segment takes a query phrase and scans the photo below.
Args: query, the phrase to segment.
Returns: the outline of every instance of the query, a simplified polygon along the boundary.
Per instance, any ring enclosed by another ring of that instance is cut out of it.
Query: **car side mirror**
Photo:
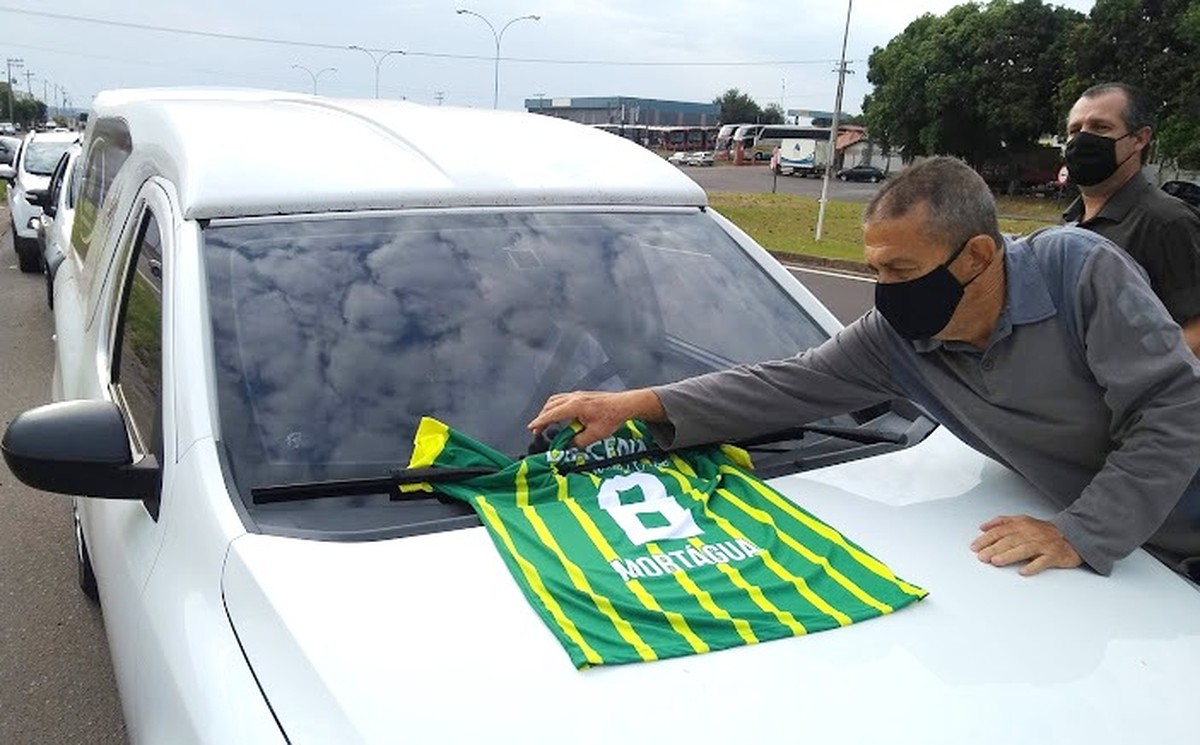
[[[0,165],[0,179],[10,183],[10,184],[15,180],[16,172],[12,165]]]
[[[30,189],[25,194],[25,200],[29,203],[36,206],[44,208],[50,203],[49,191],[44,189]]]
[[[155,457],[149,455],[134,464],[124,419],[116,405],[108,401],[72,400],[45,405],[23,412],[13,419],[0,442],[0,452],[12,473],[23,483],[36,489],[63,494],[120,499],[156,499],[160,490],[161,470]]]

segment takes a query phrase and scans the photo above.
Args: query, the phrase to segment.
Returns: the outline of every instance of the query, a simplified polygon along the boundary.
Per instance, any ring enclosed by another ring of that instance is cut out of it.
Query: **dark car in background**
[[[1167,193],[1172,195],[1193,206],[1200,207],[1200,183],[1183,180],[1172,180],[1163,183],[1162,188]]]
[[[837,173],[837,178],[842,181],[849,181],[878,183],[886,178],[884,171],[876,167],[864,164],[860,164],[847,169],[843,169]]]

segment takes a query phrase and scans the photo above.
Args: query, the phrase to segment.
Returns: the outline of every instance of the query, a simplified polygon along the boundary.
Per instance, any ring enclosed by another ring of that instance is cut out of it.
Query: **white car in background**
[[[827,340],[841,326],[803,285],[748,236],[712,209],[698,184],[637,144],[552,117],[381,101],[346,101],[275,92],[166,90],[102,92],[88,120],[73,243],[56,279],[54,403],[16,416],[5,433],[2,453],[16,477],[37,488],[75,496],[81,586],[100,599],[129,736],[134,743],[623,743],[801,742],[1122,744],[1192,742],[1197,734],[1194,681],[1200,668],[1200,591],[1140,550],[1120,563],[1110,578],[1079,569],[1026,577],[979,562],[968,546],[981,522],[999,513],[1051,514],[1055,508],[1015,473],[971,450],[905,400],[888,402],[752,448],[758,475],[932,593],[924,601],[885,617],[835,630],[694,656],[578,671],[510,576],[506,564],[469,506],[421,492],[397,499],[396,471],[408,462],[419,417],[432,415],[504,453],[525,452],[528,420],[550,391],[613,381],[641,387],[742,362],[787,356]],[[302,152],[316,130],[342,144],[317,179]],[[532,163],[520,149],[462,149],[480,131],[505,141],[537,141],[545,155]],[[561,333],[591,340],[590,363],[576,369],[553,342]]]
[[[75,166],[82,145],[77,142],[71,144],[60,158],[46,190],[36,190],[29,192],[27,199],[43,210],[40,218],[36,218],[41,267],[46,280],[48,306],[53,307],[53,286],[56,272],[68,253],[74,219],[74,211],[79,181]]]
[[[41,208],[29,202],[26,198],[30,191],[44,190],[48,187],[51,176],[62,155],[72,143],[79,139],[78,133],[54,133],[32,132],[26,136],[15,162],[10,166],[0,166],[0,177],[8,182],[7,198],[13,246],[22,272],[35,272],[41,268],[36,218],[41,215]]]

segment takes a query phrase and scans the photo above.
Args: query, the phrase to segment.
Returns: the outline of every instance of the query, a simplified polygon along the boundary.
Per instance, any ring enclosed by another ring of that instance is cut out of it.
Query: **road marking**
[[[783,266],[790,271],[803,272],[819,275],[870,283],[874,284],[877,281],[873,278],[852,273],[810,268],[793,264],[784,263]]]

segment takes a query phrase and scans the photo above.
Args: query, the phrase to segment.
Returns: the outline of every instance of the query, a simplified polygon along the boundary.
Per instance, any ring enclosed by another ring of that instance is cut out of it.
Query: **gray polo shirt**
[[[1018,472],[1063,509],[1051,519],[1090,567],[1107,575],[1115,562],[1147,541],[1176,552],[1200,554],[1200,363],[1185,345],[1181,333],[1130,258],[1105,239],[1079,228],[1059,227],[1005,244],[1006,300],[986,351],[964,343],[904,340],[873,310],[820,346],[788,359],[738,367],[655,388],[669,420],[652,428],[664,448],[763,434],[903,396],[916,402],[966,443]]]
[[[1182,324],[1200,315],[1200,211],[1154,186],[1139,172],[1125,184],[1107,201],[1098,214],[1085,222],[1079,222],[1083,214],[1082,198],[1078,199],[1063,213],[1064,220],[1100,234],[1127,251],[1146,271],[1151,285],[1175,320]]]

